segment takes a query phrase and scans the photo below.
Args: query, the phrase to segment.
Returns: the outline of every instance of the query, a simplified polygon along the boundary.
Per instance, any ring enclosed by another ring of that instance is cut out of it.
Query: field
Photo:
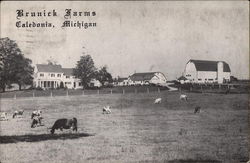
[[[182,163],[220,163],[218,162],[229,163],[245,162],[249,159],[248,145],[249,135],[248,124],[248,94],[215,94],[187,93],[189,101],[179,101],[180,92],[175,92],[161,91],[160,93],[156,92],[147,93],[109,94],[74,96],[42,97],[13,99],[1,99],[1,111],[6,111],[9,115],[9,120],[0,122],[1,127],[0,146],[0,162],[11,162],[102,162],[138,162],[142,163],[157,162]],[[75,133],[66,130],[62,131],[57,130],[55,135],[50,135],[48,128],[52,126],[55,120],[63,117],[68,118],[77,117],[79,130]],[[31,112],[36,109],[41,109],[43,112],[43,120],[44,126],[34,128],[30,128],[31,120],[30,118]],[[25,109],[23,118],[12,119],[10,114],[16,109]],[[112,110],[112,114],[102,114],[102,107],[106,105],[110,105]],[[155,105],[152,103],[157,96],[163,99],[161,104]],[[201,113],[194,115],[194,109],[197,105],[201,107]]]

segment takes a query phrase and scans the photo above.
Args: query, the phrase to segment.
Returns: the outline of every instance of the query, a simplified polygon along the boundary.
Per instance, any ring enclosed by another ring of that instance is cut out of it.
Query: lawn
[[[0,158],[1,162],[70,162],[143,162],[196,163],[200,162],[207,163],[216,163],[220,162],[227,163],[246,162],[248,159],[248,136],[249,132],[248,127],[248,94],[207,94],[187,93],[189,101],[179,101],[180,92],[175,92],[161,91],[160,93],[156,92],[147,93],[107,94],[74,96],[64,97],[66,96],[29,98],[13,99],[1,99],[1,111],[5,111],[9,114],[18,109],[25,109],[23,118],[12,119],[10,114],[8,121],[1,121],[0,152]],[[62,117],[69,118],[76,117],[78,120],[78,125],[79,129],[77,133],[65,130],[63,132],[57,130],[55,135],[50,135],[48,128],[52,126],[55,120]],[[36,109],[42,109],[44,126],[34,128],[30,128],[31,119],[30,118],[31,112]],[[102,107],[106,105],[110,105],[112,110],[112,114],[102,114]],[[162,97],[162,103],[157,105],[153,104],[154,99],[158,97]],[[201,106],[201,113],[197,114],[193,113],[196,106]]]

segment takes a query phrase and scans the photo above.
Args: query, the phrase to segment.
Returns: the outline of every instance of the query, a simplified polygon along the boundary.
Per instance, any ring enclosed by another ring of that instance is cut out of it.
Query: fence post
[[[135,87],[135,95],[137,93],[137,89]]]
[[[68,97],[69,96],[68,91],[67,89],[66,96]]]
[[[221,89],[221,84],[219,84],[219,89]]]
[[[147,93],[149,93],[149,88],[147,88]]]
[[[158,86],[158,93],[160,93],[160,90]]]
[[[82,92],[82,95],[84,95],[84,89]]]
[[[100,93],[98,88],[97,93],[98,95]]]
[[[14,95],[14,99],[16,99],[16,92]]]
[[[112,88],[110,93],[112,94]]]
[[[125,94],[125,90],[123,88],[123,94]]]
[[[50,95],[52,98],[53,95],[52,94],[52,90]]]
[[[203,89],[201,84],[201,92],[203,92]]]
[[[33,90],[33,99],[35,96],[35,94]]]

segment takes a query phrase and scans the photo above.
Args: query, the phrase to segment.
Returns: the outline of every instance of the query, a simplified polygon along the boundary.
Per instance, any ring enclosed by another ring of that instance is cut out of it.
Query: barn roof
[[[217,71],[217,65],[220,61],[215,61],[201,60],[192,60],[192,59],[188,62],[193,62],[195,65],[197,71]],[[222,61],[221,62],[224,62],[223,63],[223,71],[226,72],[231,72],[229,65],[226,62]]]
[[[57,65],[47,64],[37,64],[38,73],[39,72],[55,72],[62,73],[63,71],[61,65]]]
[[[68,76],[72,76],[73,74],[73,68],[62,68],[64,74]]]
[[[154,77],[156,72],[146,72],[142,73],[134,73],[134,74],[130,76],[130,79],[133,81],[141,81],[150,80]]]

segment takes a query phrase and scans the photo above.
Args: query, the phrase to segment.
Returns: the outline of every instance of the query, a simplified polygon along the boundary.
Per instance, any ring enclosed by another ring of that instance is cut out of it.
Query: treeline
[[[7,37],[5,38],[0,38],[0,89],[5,92],[6,87],[11,87],[11,84],[15,83],[19,85],[19,89],[20,91],[23,85],[33,85],[33,79],[34,67],[32,67],[32,61],[29,59],[24,57],[24,55],[18,46],[16,42]],[[81,80],[84,88],[89,87],[89,82],[93,79],[99,80],[102,85],[105,85],[112,82],[112,76],[107,70],[107,66],[103,66],[99,69],[95,67],[93,59],[90,55],[83,55],[77,63],[73,71],[73,75]]]

